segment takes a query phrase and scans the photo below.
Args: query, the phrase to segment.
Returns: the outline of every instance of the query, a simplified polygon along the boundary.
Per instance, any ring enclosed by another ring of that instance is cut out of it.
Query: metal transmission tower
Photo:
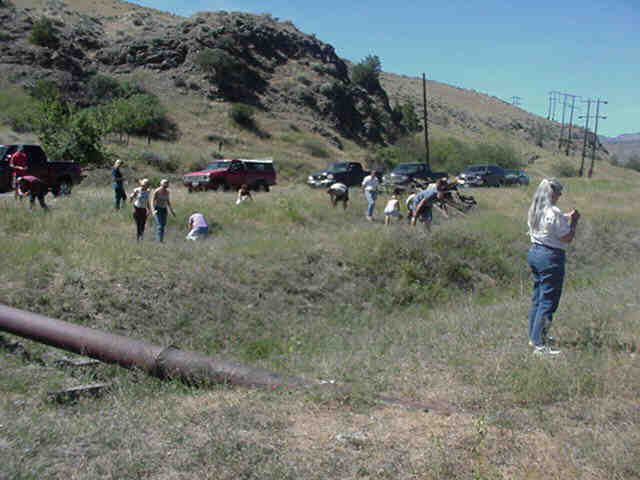
[[[556,91],[550,91],[549,94],[549,111],[547,117],[548,120],[556,121],[556,110],[560,92]]]
[[[578,118],[585,118],[584,137],[582,155],[580,167],[579,172],[579,177],[583,177],[584,163],[586,153],[588,133],[589,123],[590,111],[590,107],[592,100],[590,99],[586,99],[587,107],[587,114]]]
[[[594,135],[592,153],[591,163],[590,168],[588,172],[588,177],[591,178],[593,173],[594,164],[598,139],[597,135],[598,121],[599,118],[604,119],[608,118],[605,116],[600,116],[599,114],[600,104],[608,104],[608,102],[598,98],[597,101],[595,120]]]

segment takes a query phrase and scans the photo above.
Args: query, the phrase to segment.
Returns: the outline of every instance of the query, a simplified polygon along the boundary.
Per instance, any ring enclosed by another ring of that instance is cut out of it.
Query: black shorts
[[[335,190],[330,190],[329,194],[336,200],[334,201],[348,201],[349,197],[348,190],[346,192],[342,192]]]

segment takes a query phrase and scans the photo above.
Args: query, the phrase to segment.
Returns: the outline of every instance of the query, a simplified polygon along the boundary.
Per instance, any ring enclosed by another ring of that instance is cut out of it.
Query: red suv
[[[225,190],[232,188],[236,189],[245,183],[252,189],[257,190],[261,188],[268,192],[271,185],[276,185],[276,174],[272,158],[265,159],[227,159],[214,161],[208,164],[204,170],[185,174],[183,178],[183,182],[190,192],[197,190],[217,190],[221,188]]]

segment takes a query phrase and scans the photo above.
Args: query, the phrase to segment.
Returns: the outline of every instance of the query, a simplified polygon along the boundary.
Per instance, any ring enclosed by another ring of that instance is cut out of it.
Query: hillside
[[[376,147],[393,143],[407,133],[391,110],[399,103],[412,102],[422,120],[422,80],[383,71],[379,87],[365,89],[351,80],[353,65],[336,56],[334,47],[298,30],[291,22],[276,20],[267,14],[257,15],[233,12],[203,12],[184,18],[120,1],[93,2],[86,0],[29,0],[10,3],[0,9],[3,23],[7,28],[0,40],[0,72],[15,86],[29,86],[42,77],[56,81],[72,100],[82,103],[87,97],[87,82],[99,73],[123,81],[133,81],[159,96],[179,130],[179,137],[170,148],[178,156],[195,161],[223,144],[226,152],[238,155],[274,155],[281,159],[290,173],[346,156],[365,161]],[[522,154],[524,160],[555,155],[561,126],[482,93],[428,81],[430,134],[437,138],[453,137],[465,140],[510,143]],[[258,129],[252,133],[239,130],[228,121],[227,112],[234,102],[249,103],[257,108]],[[59,44],[54,48],[40,47],[27,42],[34,23],[44,16],[54,21]],[[207,51],[223,54],[234,61],[234,71],[202,70],[198,56]],[[574,149],[582,146],[582,129],[574,126],[572,135]],[[322,155],[314,155],[314,146],[321,147]]]
[[[615,155],[619,164],[624,164],[633,156],[640,159],[640,134],[636,133],[637,134],[626,134],[615,137],[607,137],[602,140],[604,146],[611,155]]]

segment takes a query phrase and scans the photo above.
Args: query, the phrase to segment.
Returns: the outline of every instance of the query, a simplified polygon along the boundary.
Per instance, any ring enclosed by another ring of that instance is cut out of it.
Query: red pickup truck
[[[188,173],[183,176],[183,182],[190,192],[197,190],[216,190],[220,188],[227,190],[231,188],[236,189],[245,183],[252,189],[257,190],[261,188],[268,192],[271,185],[276,185],[276,175],[272,157],[263,159],[223,159],[210,162],[204,170]]]
[[[80,164],[72,162],[49,162],[43,149],[38,145],[22,145],[27,158],[27,171],[18,171],[18,175],[32,175],[38,178],[47,185],[54,195],[62,194],[67,195],[71,193],[72,186],[81,182],[84,177],[82,173]],[[12,190],[12,184],[11,179],[14,169],[9,166],[9,156],[17,150],[20,145],[0,145],[0,192]]]

